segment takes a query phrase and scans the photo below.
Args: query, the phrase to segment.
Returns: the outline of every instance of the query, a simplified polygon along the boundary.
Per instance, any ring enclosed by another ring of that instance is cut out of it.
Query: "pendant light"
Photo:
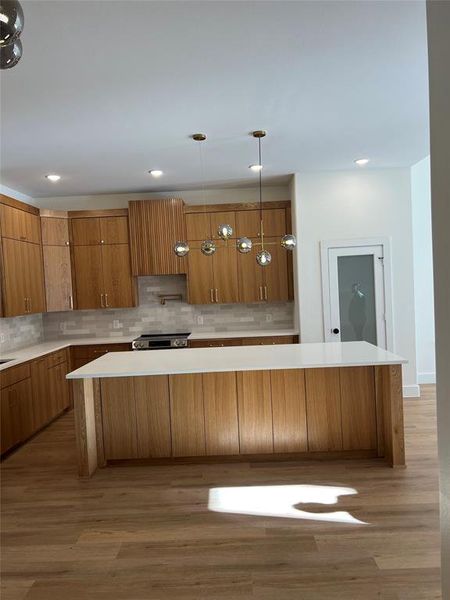
[[[0,0],[0,69],[9,69],[15,66],[21,58],[22,54],[22,44],[20,39],[24,26],[24,16],[22,6],[18,0]]]

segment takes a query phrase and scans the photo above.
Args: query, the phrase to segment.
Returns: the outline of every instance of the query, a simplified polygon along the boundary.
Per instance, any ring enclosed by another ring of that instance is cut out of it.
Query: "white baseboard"
[[[435,384],[436,382],[436,373],[434,372],[425,372],[421,373],[418,373],[418,383],[421,384]]]
[[[403,386],[403,397],[407,397],[416,398],[420,397],[420,389],[419,385],[407,385]]]

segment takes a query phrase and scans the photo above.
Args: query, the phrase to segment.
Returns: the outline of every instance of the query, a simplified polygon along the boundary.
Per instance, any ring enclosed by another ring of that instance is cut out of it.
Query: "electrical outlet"
[[[121,328],[121,324],[119,320],[115,319],[117,320],[113,320],[113,329],[117,329]]]
[[[204,320],[203,316],[199,315],[197,317],[197,324],[199,325],[203,325],[204,321]]]
[[[273,315],[271,313],[267,313],[265,316],[265,321],[268,322],[272,322],[273,318]]]

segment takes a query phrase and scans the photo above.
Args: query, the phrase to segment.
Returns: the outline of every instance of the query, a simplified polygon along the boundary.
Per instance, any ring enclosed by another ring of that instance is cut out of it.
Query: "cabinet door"
[[[338,451],[343,449],[342,438],[340,383],[339,368],[305,369],[307,413],[308,435],[308,451]]]
[[[211,227],[213,239],[217,240],[221,239],[218,233],[219,224],[220,225],[226,224],[230,225],[233,231],[232,235],[230,239],[236,239],[236,213],[233,211],[225,211],[223,212],[214,212],[210,213],[210,217]]]
[[[190,304],[209,304],[214,302],[214,290],[213,267],[213,257],[204,255],[199,251],[192,251],[188,256],[188,300]]]
[[[280,238],[267,238],[267,241],[275,244],[266,246],[272,256],[271,264],[263,268],[264,286],[264,299],[270,302],[283,302],[289,300],[288,269],[287,251],[281,247]]]
[[[186,239],[186,229],[183,208],[184,204],[182,199],[167,199],[143,201],[133,201],[129,203],[130,245],[133,275],[157,275],[186,273],[187,257],[181,258],[176,256],[173,250],[176,241]]]
[[[41,217],[42,245],[63,246],[69,246],[69,227],[67,218],[45,217]]]
[[[239,300],[238,279],[237,262],[239,258],[236,248],[232,245],[223,245],[219,247],[212,258],[214,286],[215,292],[214,298],[217,303],[237,303]]]
[[[246,303],[259,302],[263,300],[263,268],[258,265],[256,261],[256,246],[250,253],[246,254],[237,253],[239,301],[242,303]]]
[[[340,380],[342,423],[343,450],[354,450],[375,449],[377,445],[377,434],[375,392],[375,382],[374,367],[340,368]]]
[[[128,217],[124,216],[117,216],[113,217],[104,217],[100,218],[100,243],[107,244],[128,244],[129,240],[128,229]]]
[[[202,374],[169,375],[170,393],[171,417],[172,445],[172,453],[173,457],[182,456],[186,457],[193,456],[202,456],[206,455],[205,430],[202,379]]]
[[[29,298],[28,313],[40,313],[45,312],[45,298],[44,273],[42,255],[42,247],[39,245],[25,242],[26,260],[26,296]]]
[[[50,392],[50,403],[51,419],[58,415],[68,407],[70,403],[69,394],[69,383],[65,377],[67,373],[67,363],[64,362],[49,368],[48,373]]]
[[[26,260],[27,256],[26,247],[26,243],[11,239],[3,238],[2,243],[4,271],[4,296],[5,300],[4,313],[4,317],[9,317],[26,314],[28,310],[26,283]]]
[[[239,455],[239,437],[236,384],[236,373],[232,372],[226,373],[211,373],[203,374],[203,390],[205,419],[206,455]]]
[[[32,361],[31,366],[32,396],[33,400],[33,427],[36,431],[49,422],[52,417],[51,404],[51,397],[48,372],[48,366],[47,357],[43,357]]]
[[[0,420],[1,436],[0,440],[1,444],[1,452],[2,454],[11,448],[18,440],[18,435],[14,430],[13,417],[11,413],[11,403],[12,399],[9,392],[10,388],[6,388],[0,389],[0,412],[1,422]]]
[[[29,438],[33,432],[33,417],[32,396],[31,379],[28,378],[2,390],[2,437],[4,432],[6,436],[5,450],[12,446]],[[3,425],[3,415],[7,422]],[[6,401],[5,407],[3,405]]]
[[[73,297],[71,271],[70,250],[68,246],[58,245],[43,246],[44,271],[45,279],[46,302],[47,312],[58,311],[65,311],[73,309]]]
[[[192,241],[202,241],[209,238],[213,233],[211,229],[211,222],[210,213],[189,213],[185,215],[186,224],[187,240]]]
[[[76,284],[76,307],[79,309],[92,309],[104,307],[104,296],[102,266],[102,246],[87,245],[85,246],[73,246],[73,256],[74,276]]]
[[[257,337],[243,338],[242,345],[270,345],[287,344],[291,344],[295,343],[294,336],[265,336],[263,337]]]
[[[277,370],[271,371],[271,387],[273,420],[274,452],[306,452],[308,448],[307,439],[306,406],[306,400],[304,370],[295,369]]]
[[[240,445],[240,454],[246,454],[273,453],[273,434],[271,394],[270,371],[245,371],[237,373],[238,406]]]
[[[23,210],[1,204],[0,206],[2,227],[2,235],[7,238],[14,239],[21,241],[26,241],[38,244],[41,242],[40,223],[39,216]]]
[[[97,245],[101,242],[100,219],[95,217],[87,217],[85,218],[74,218],[70,219],[72,238],[72,243],[77,246],[82,245]]]
[[[169,387],[169,379],[167,375],[160,376],[138,377],[133,378],[137,421],[137,453],[139,458],[156,457],[171,457],[171,449],[170,412]]]
[[[236,212],[236,231],[237,237],[251,237],[259,238],[261,226],[260,221],[261,218],[259,210],[244,210]],[[263,209],[263,217],[264,235],[268,237],[273,236],[283,236],[286,232],[286,225],[285,208],[280,209]]]
[[[124,378],[105,378],[101,380],[101,395],[105,459],[122,459],[138,457],[137,444],[137,431],[136,406],[134,394],[129,392],[133,389],[133,378],[122,377]]]
[[[128,244],[110,244],[101,247],[103,271],[103,283],[104,303],[106,308],[116,308],[129,307],[133,306],[133,282],[131,272],[129,247]]]

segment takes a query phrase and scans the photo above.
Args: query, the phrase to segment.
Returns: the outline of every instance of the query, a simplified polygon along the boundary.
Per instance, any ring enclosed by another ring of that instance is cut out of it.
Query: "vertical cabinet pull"
[[[29,304],[29,312],[32,312],[32,299],[30,298],[28,298]]]
[[[262,300],[263,300],[262,287],[263,286],[259,286],[259,299]]]
[[[105,298],[105,305],[108,309],[109,306],[108,301],[108,294],[106,293],[104,294]]]
[[[28,312],[28,309],[27,298],[24,298],[24,308],[25,312]]]
[[[101,298],[101,307],[104,308],[104,294],[102,293],[100,294]]]
[[[69,295],[69,307],[72,311],[73,309],[73,296],[71,295]]]
[[[213,304],[214,302],[214,300],[213,289],[210,289],[210,299]]]
[[[267,292],[267,287],[265,284],[264,289],[264,298],[267,302],[268,297]]]
[[[215,292],[215,302],[218,303],[218,290],[216,287]]]

